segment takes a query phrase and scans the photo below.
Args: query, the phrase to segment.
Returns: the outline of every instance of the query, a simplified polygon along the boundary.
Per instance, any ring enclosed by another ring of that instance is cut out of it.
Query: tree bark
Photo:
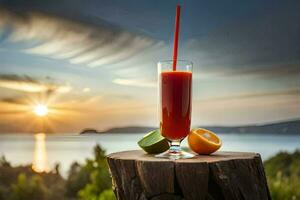
[[[155,158],[153,155],[146,154],[142,151],[126,151],[111,154],[107,157],[110,170],[112,177],[114,192],[119,200],[177,200],[202,200],[200,199],[215,200],[219,199],[232,200],[238,199],[247,200],[264,200],[271,199],[260,155],[256,153],[234,152],[218,152],[208,156],[204,155],[198,155],[191,159],[182,159],[174,161],[166,159]]]

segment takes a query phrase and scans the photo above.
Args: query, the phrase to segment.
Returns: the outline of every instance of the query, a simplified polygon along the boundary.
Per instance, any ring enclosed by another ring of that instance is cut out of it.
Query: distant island
[[[90,134],[101,133],[99,132],[95,129],[89,128],[85,128],[87,129],[83,129],[80,133],[81,134]]]
[[[300,134],[300,120],[291,120],[293,121],[289,121],[259,125],[234,126],[197,126],[207,129],[211,130],[217,133],[241,133],[239,134],[247,133],[251,133],[274,134]],[[108,129],[104,131],[98,131],[94,129],[85,129],[79,134],[93,133],[91,134],[120,133],[146,133],[152,130],[157,128],[158,127],[154,127],[132,126],[127,126],[125,127],[119,127]]]
[[[85,129],[79,133],[82,134],[93,134],[97,133],[101,134],[108,133],[145,133],[157,128],[153,127],[149,127],[137,126],[127,126],[125,127],[119,127],[108,129],[104,131],[98,131],[95,129]]]

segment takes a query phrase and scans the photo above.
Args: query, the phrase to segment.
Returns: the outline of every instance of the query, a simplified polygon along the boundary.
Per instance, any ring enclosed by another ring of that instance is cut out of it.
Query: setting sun
[[[39,104],[34,107],[34,112],[37,116],[42,117],[47,115],[48,113],[48,107],[45,105]]]

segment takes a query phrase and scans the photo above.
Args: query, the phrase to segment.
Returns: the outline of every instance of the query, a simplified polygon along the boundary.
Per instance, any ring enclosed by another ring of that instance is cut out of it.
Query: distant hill
[[[134,126],[129,126],[125,127],[118,127],[109,129],[101,133],[145,133],[150,131],[154,129],[156,129],[156,127],[150,127]]]
[[[101,133],[99,132],[95,129],[89,128],[85,128],[87,129],[83,129],[80,133],[81,134],[94,134]]]
[[[94,129],[85,129],[79,133],[82,134],[87,134],[91,133],[93,134],[97,133],[101,134],[108,133],[145,133],[157,128],[153,127],[149,127],[135,126],[127,126],[125,127],[119,127],[108,129],[104,131],[98,131]]]
[[[222,126],[212,126],[204,127],[215,132],[224,133],[262,133],[283,134],[300,134],[300,120],[293,120],[295,121],[280,122],[261,125],[235,126],[230,127]]]
[[[300,134],[300,120],[292,120],[294,121],[290,121],[274,123],[259,125],[236,126],[198,126],[200,127],[208,129],[213,131],[217,133],[241,133],[239,134],[248,133],[252,133],[273,134]],[[152,127],[132,126],[129,126],[125,127],[119,127],[113,128],[100,132],[93,129],[85,129],[85,130],[81,132],[81,134],[90,133],[100,133],[98,134],[107,133],[146,133],[150,131],[151,130],[156,129],[156,127]]]

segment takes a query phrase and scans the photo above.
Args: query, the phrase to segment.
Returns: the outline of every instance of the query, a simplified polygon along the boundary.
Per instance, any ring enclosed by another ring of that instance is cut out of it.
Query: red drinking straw
[[[176,10],[175,28],[174,37],[173,55],[173,71],[176,71],[177,60],[178,48],[178,41],[179,33],[180,17],[180,7],[181,9],[180,5],[177,5]]]

